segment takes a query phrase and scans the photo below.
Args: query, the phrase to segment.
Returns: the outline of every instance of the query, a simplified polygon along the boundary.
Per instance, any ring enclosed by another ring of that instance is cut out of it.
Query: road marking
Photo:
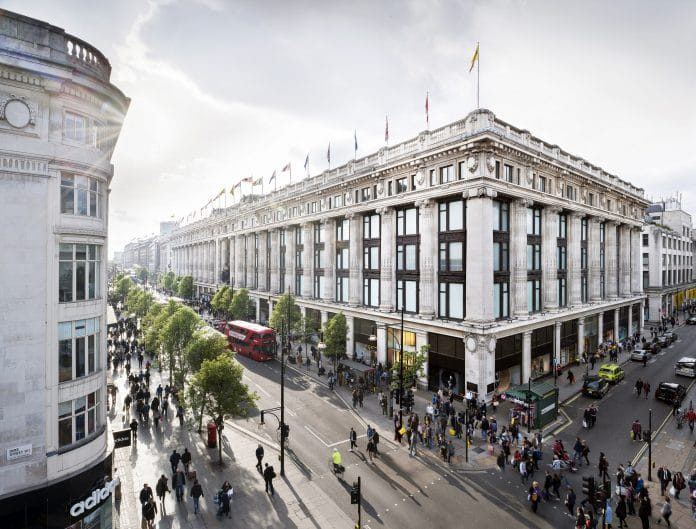
[[[271,397],[270,393],[269,393],[265,390],[257,383],[254,383],[258,390],[262,392],[262,393],[268,397]]]
[[[309,426],[305,425],[305,429],[321,442],[323,444],[328,448],[329,446],[319,435],[312,430]]]
[[[289,409],[287,405],[285,407],[285,411],[289,413],[291,416],[296,417],[297,417],[297,414],[290,409]],[[280,403],[278,400],[277,403],[280,407]]]

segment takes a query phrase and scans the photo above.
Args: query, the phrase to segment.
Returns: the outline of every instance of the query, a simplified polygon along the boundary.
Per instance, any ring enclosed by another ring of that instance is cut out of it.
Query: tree
[[[130,277],[126,276],[120,278],[116,283],[116,293],[119,298],[122,302],[125,302],[126,297],[131,289],[134,287],[134,284]]]
[[[166,305],[160,304],[153,305],[143,321],[144,331],[144,341],[146,349],[159,357],[160,351],[162,344],[163,331],[170,317],[175,313],[179,306],[175,301],[170,300]],[[161,357],[160,359],[160,367],[161,365]]]
[[[429,346],[425,345],[420,348],[420,351],[408,351],[404,350],[403,386],[406,389],[413,387],[418,379],[423,373],[423,366],[426,360]],[[390,385],[392,389],[398,389],[399,385],[401,364],[400,360],[393,362],[391,373],[391,383]]]
[[[170,271],[160,276],[160,281],[159,281],[161,288],[169,292],[173,290],[174,284],[176,278],[175,274],[171,271]]]
[[[201,403],[201,417],[206,414],[217,420],[218,418],[222,420],[233,415],[247,416],[249,409],[254,408],[258,395],[254,392],[250,392],[248,386],[242,382],[243,370],[242,366],[232,358],[231,354],[222,354],[212,360],[204,360],[200,369],[192,378],[188,394],[191,402]],[[219,460],[222,465],[222,424],[220,421],[218,429]]]
[[[160,332],[160,340],[168,359],[170,384],[174,380],[179,388],[183,388],[187,370],[187,364],[184,352],[191,341],[195,332],[201,325],[201,319],[193,310],[185,306],[179,306],[175,312],[168,319],[166,323]]]
[[[342,355],[346,353],[346,348],[348,329],[346,319],[343,313],[341,311],[328,320],[324,332],[324,341],[326,348],[324,353],[328,358],[339,359]]]
[[[249,295],[247,290],[242,288],[235,291],[231,301],[228,306],[228,313],[231,319],[236,320],[248,320],[251,312],[254,311],[253,303]]]
[[[305,344],[305,356],[308,357],[308,343],[312,341],[314,336],[317,332],[320,326],[318,322],[315,317],[310,316],[306,316],[301,319],[300,325],[299,323],[298,338]]]
[[[193,283],[193,276],[185,276],[180,278],[177,291],[179,297],[186,299],[192,299],[194,290]]]
[[[233,290],[227,285],[224,286],[217,290],[211,301],[212,308],[219,314],[225,317],[230,313],[230,308],[233,301]]]
[[[192,371],[197,372],[205,360],[211,360],[228,351],[228,343],[226,337],[220,333],[206,328],[196,331],[186,349],[186,356],[188,364]]]
[[[300,308],[295,303],[294,297],[290,293],[286,293],[279,298],[271,314],[268,325],[272,328],[280,335],[287,333],[291,335],[297,331],[302,318]]]
[[[150,306],[154,303],[154,298],[152,294],[139,288],[132,288],[127,295],[125,304],[128,310],[140,318],[144,317],[148,313]]]
[[[148,269],[141,267],[137,269],[136,275],[138,278],[142,283],[146,283],[148,279],[149,275]]]

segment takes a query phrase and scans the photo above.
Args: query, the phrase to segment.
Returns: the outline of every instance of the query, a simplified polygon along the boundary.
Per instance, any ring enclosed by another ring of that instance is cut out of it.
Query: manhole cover
[[[681,441],[673,440],[666,444],[667,449],[668,448],[674,450],[680,451],[684,449],[685,443]]]
[[[484,453],[486,450],[482,448],[478,447],[474,448],[473,447],[473,451],[480,454],[480,453]]]

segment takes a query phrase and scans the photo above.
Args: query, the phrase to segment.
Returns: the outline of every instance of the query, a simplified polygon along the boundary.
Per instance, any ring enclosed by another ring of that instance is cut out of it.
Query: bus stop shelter
[[[518,413],[524,424],[529,420],[533,429],[540,429],[554,421],[557,417],[558,413],[558,389],[552,382],[542,381],[510,387],[505,393],[506,400],[516,405],[510,413]]]

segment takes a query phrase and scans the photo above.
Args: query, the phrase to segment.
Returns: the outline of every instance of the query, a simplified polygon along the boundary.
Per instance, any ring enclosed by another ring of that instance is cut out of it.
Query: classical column
[[[620,247],[619,278],[619,297],[631,297],[631,229],[629,225],[623,224],[619,227]]]
[[[542,214],[542,284],[543,310],[557,310],[559,306],[558,301],[558,273],[557,243],[560,208],[552,206],[543,207]]]
[[[642,334],[644,326],[644,313],[645,315],[644,308],[645,300],[641,299],[640,303],[640,307],[639,318],[638,327],[637,331]]]
[[[427,350],[428,342],[428,333],[424,331],[416,331],[416,351],[419,352],[423,350]],[[419,378],[419,386],[427,388],[428,380],[428,372],[429,374],[428,365],[428,354],[426,351],[426,357],[424,363],[423,362],[422,374]],[[427,349],[422,349],[425,347]]]
[[[630,232],[631,234],[631,291],[633,295],[639,295],[643,293],[642,276],[643,269],[642,262],[642,256],[641,243],[642,231],[640,227],[633,227]]]
[[[552,362],[552,369],[555,369],[557,365],[560,365],[561,360],[560,356],[561,346],[561,336],[562,322],[555,322],[554,329],[553,355],[554,362]]]
[[[598,342],[596,346],[597,348],[604,341],[603,336],[603,312],[599,312],[597,315],[597,328]]]
[[[381,246],[380,257],[381,262],[380,279],[380,310],[390,312],[394,310],[394,301],[396,297],[395,261],[394,256],[396,248],[395,214],[393,209],[382,207],[377,210],[381,218],[381,238],[380,242]]]
[[[346,354],[349,359],[353,359],[355,354],[354,335],[354,317],[352,316],[346,315],[347,330],[346,345]]]
[[[620,338],[619,327],[620,314],[620,310],[621,309],[618,308],[614,309],[614,338],[613,336],[614,341],[618,342]]]
[[[255,233],[251,233],[246,235],[246,274],[247,278],[246,280],[247,288],[253,289],[257,288],[255,277],[256,268],[254,260],[255,254]]]
[[[435,316],[435,302],[436,276],[434,263],[437,256],[437,225],[434,221],[434,214],[435,204],[431,199],[418,200],[415,204],[419,212],[420,249],[419,254],[420,281],[419,288],[419,315],[424,318],[431,319]]]
[[[229,249],[229,265],[228,263],[230,273],[229,284],[234,287],[236,284],[236,268],[235,270],[236,255],[235,257],[236,252],[235,237],[231,235],[228,239]]]
[[[336,249],[336,233],[335,220],[332,218],[322,220],[322,226],[324,245],[324,291],[322,297],[324,301],[331,302],[335,301],[335,271]]]
[[[592,302],[598,302],[602,299],[601,295],[600,280],[601,269],[600,264],[600,225],[603,219],[595,217],[589,219],[588,247],[589,269],[588,287],[589,293],[589,297]]]
[[[618,224],[614,221],[607,221],[605,224],[605,261],[606,265],[605,274],[605,282],[607,298],[615,301],[618,297],[618,291],[617,287],[618,279],[617,252],[617,228]]]
[[[509,239],[509,254],[511,278],[511,312],[514,317],[526,317],[529,313],[527,299],[527,210],[532,205],[531,201],[524,199],[512,201],[510,208]]]
[[[376,336],[377,340],[376,343],[376,347],[377,361],[382,363],[382,366],[385,367],[387,360],[387,329],[386,324],[378,323],[377,326]]]
[[[469,191],[466,210],[466,224],[473,229],[467,230],[466,271],[467,282],[466,295],[466,312],[468,320],[477,321],[489,321],[493,319],[493,290],[492,227],[492,198],[496,196],[495,190],[488,188],[481,188]]]
[[[327,323],[328,323],[328,312],[326,311],[320,311],[321,325],[322,329],[324,329],[325,328]]]
[[[529,381],[531,374],[531,345],[532,331],[530,330],[528,331],[524,331],[523,335],[522,348],[522,361],[521,380],[521,384],[525,384]]]
[[[302,293],[295,292],[295,276],[297,273],[297,269],[295,261],[296,237],[296,230],[300,229],[299,226],[293,226],[285,229],[286,258],[285,259],[286,268],[285,283],[285,291],[292,293],[296,296],[300,295]]]
[[[632,335],[633,331],[632,330],[633,322],[633,318],[632,309],[633,305],[629,305],[628,308],[628,314],[627,333],[627,337]]]
[[[267,243],[268,231],[263,231],[259,232],[258,264],[258,284],[257,286],[258,290],[264,291],[268,290],[267,279]]]
[[[570,212],[567,216],[567,225],[568,229],[567,238],[567,279],[568,305],[571,307],[576,307],[582,304],[581,287],[581,248],[582,226],[582,215],[577,212]]]
[[[577,357],[581,359],[584,352],[585,354],[585,321],[583,317],[577,318],[577,328],[578,346]]]
[[[270,261],[269,265],[270,273],[270,292],[274,294],[279,294],[279,234],[278,229],[270,229]]]
[[[307,298],[312,298],[313,290],[313,256],[314,250],[313,223],[304,223],[302,225],[304,245],[303,258],[303,282],[301,296]]]
[[[220,276],[222,268],[221,265],[222,247],[221,240],[217,237],[214,241],[214,248],[215,256],[214,263],[213,280],[213,284],[217,285],[220,281]]]
[[[261,298],[256,296],[255,301],[255,318],[257,323],[261,322],[260,321],[261,307]]]
[[[362,260],[363,234],[362,215],[350,212],[346,216],[350,223],[349,232],[349,306],[357,306],[361,305],[362,297]]]
[[[235,237],[235,244],[236,248],[235,255],[235,266],[236,270],[235,277],[235,288],[245,288],[247,284],[246,279],[245,254],[245,244],[246,236],[242,234]]]

